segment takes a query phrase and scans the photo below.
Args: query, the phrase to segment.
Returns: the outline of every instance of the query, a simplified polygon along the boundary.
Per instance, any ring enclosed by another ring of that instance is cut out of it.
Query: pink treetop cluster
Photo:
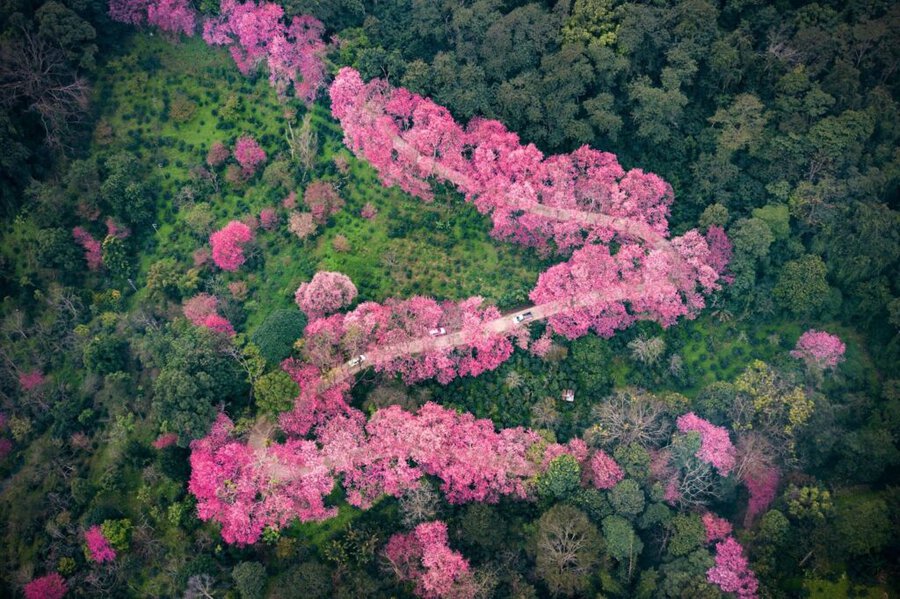
[[[124,239],[130,236],[131,232],[128,227],[120,225],[111,217],[107,217],[105,224],[107,228],[107,236],[114,237],[120,239]]]
[[[320,225],[325,224],[330,216],[335,214],[340,211],[344,204],[343,200],[340,196],[332,183],[325,181],[314,181],[309,184],[304,192],[303,200],[309,209],[315,222]]]
[[[541,440],[536,433],[520,428],[504,429],[497,432],[490,420],[476,419],[470,414],[461,414],[429,402],[414,415],[395,406],[380,410],[366,423],[361,413],[356,412],[346,417],[333,419],[318,429],[317,434],[325,455],[337,474],[342,475],[349,503],[365,508],[381,494],[399,496],[416,485],[425,473],[442,480],[441,488],[451,504],[476,501],[495,502],[502,496],[528,497],[528,480],[538,472],[538,467],[527,458],[528,449]]]
[[[178,441],[178,435],[175,433],[167,433],[159,436],[152,444],[153,448],[160,450],[173,445]]]
[[[109,15],[113,20],[137,26],[148,23],[157,27],[163,31],[175,34],[182,33],[187,36],[193,35],[196,28],[196,12],[192,9],[188,0],[109,0]]]
[[[18,379],[21,389],[26,392],[29,392],[43,385],[47,381],[45,376],[40,370],[36,370],[26,373],[23,372],[19,374]]]
[[[211,330],[231,336],[235,334],[234,328],[228,320],[220,315],[216,312],[218,301],[216,297],[205,293],[201,293],[185,301],[182,308],[185,316],[192,324],[210,329]]]
[[[207,155],[206,162],[211,167],[217,167],[224,163],[230,156],[230,151],[225,144],[220,141],[213,142]]]
[[[616,462],[607,454],[601,450],[597,450],[591,458],[590,463],[590,468],[591,480],[596,488],[604,490],[613,488],[619,482],[624,478],[624,473]]]
[[[220,268],[227,271],[236,271],[246,260],[242,247],[253,239],[253,233],[247,225],[238,221],[231,221],[224,227],[210,236],[210,242],[212,250],[212,257],[215,264]]]
[[[532,144],[521,146],[518,136],[496,121],[474,119],[465,130],[455,122],[447,109],[406,90],[392,88],[380,79],[365,84],[356,70],[343,67],[331,87],[332,112],[341,122],[347,146],[374,165],[386,185],[396,184],[409,193],[430,201],[433,193],[427,180],[432,177],[455,184],[481,212],[493,214],[495,236],[544,249],[551,239],[560,250],[574,248],[594,239],[608,241],[613,234],[656,239],[668,233],[667,212],[672,199],[672,188],[657,176],[637,169],[625,172],[613,155],[583,147],[570,154],[546,157]]]
[[[365,302],[350,312],[314,320],[306,327],[304,354],[311,363],[321,368],[333,367],[348,357],[365,353],[369,363],[378,371],[401,374],[407,383],[433,378],[444,384],[458,376],[474,376],[497,367],[511,355],[514,347],[504,333],[493,331],[488,324],[502,319],[500,313],[494,306],[482,306],[482,298],[475,297],[459,302],[439,303],[430,298],[415,296],[406,300],[389,299],[383,304]],[[452,336],[431,337],[429,331],[438,327],[456,331]],[[526,330],[519,328],[513,334],[527,334]]]
[[[733,593],[740,599],[757,599],[758,581],[755,575],[749,568],[748,561],[744,555],[742,546],[731,536],[723,541],[716,544],[715,566],[707,571],[707,581],[720,587],[724,592]]]
[[[826,332],[810,329],[801,335],[794,349],[789,353],[792,357],[802,360],[809,366],[822,370],[836,367],[843,359],[846,347],[839,337]]]
[[[284,11],[279,5],[269,2],[252,2],[240,3],[235,0],[224,0],[221,4],[219,16],[206,20],[203,26],[203,38],[209,45],[227,45],[240,71],[248,76],[265,60],[268,65],[270,82],[283,97],[292,85],[295,95],[306,103],[313,101],[322,85],[326,74],[324,61],[325,45],[323,41],[324,25],[313,17],[301,15],[292,18],[289,24],[283,21]]]
[[[351,410],[345,398],[349,392],[351,386],[346,381],[322,386],[322,374],[318,368],[309,364],[304,364],[292,358],[288,358],[282,364],[282,369],[290,375],[300,388],[300,394],[295,398],[292,410],[279,414],[279,424],[284,431],[291,435],[304,436],[315,426],[323,424],[335,417],[348,414]]]
[[[262,227],[267,231],[273,231],[278,225],[278,215],[275,209],[271,207],[266,207],[261,210],[259,216],[259,221]]]
[[[33,580],[25,585],[23,591],[26,599],[62,599],[68,591],[67,583],[59,573],[55,572]]]
[[[701,518],[706,532],[706,543],[711,543],[718,540],[723,540],[732,533],[732,527],[731,523],[724,519],[717,516],[710,512],[704,512]]]
[[[315,274],[310,282],[301,284],[295,292],[295,301],[300,309],[311,318],[320,318],[352,303],[358,294],[357,289],[349,277],[339,272],[320,271]]]
[[[744,522],[744,526],[750,526],[757,517],[764,512],[775,498],[780,480],[780,473],[777,467],[767,465],[763,465],[756,468],[749,469],[742,474],[742,481],[749,491],[750,496]]]
[[[247,136],[241,136],[235,144],[234,153],[235,158],[240,165],[247,176],[252,175],[260,164],[264,163],[266,159],[266,154],[253,137]]]
[[[116,559],[116,552],[111,546],[98,525],[94,525],[85,532],[84,535],[91,561],[98,563],[102,563]]]
[[[84,248],[87,265],[90,270],[95,271],[99,270],[103,263],[101,249],[101,243],[92,237],[90,233],[80,226],[75,226],[72,231],[74,239]]]
[[[398,578],[415,582],[415,594],[424,599],[469,599],[475,597],[476,589],[469,568],[468,561],[459,553],[449,548],[446,523],[438,521],[419,524],[412,532],[405,534],[399,533],[392,536],[384,549],[384,553]]]
[[[335,516],[337,509],[325,507],[324,498],[333,490],[334,480],[314,441],[290,440],[283,444],[275,443],[257,448],[232,439],[233,422],[221,413],[208,436],[191,444],[191,475],[188,489],[197,499],[198,516],[203,520],[213,519],[222,525],[222,537],[227,542],[242,545],[256,542],[266,527],[282,528],[295,518],[305,521],[323,520]]]
[[[717,426],[697,416],[692,411],[679,417],[676,421],[677,429],[683,433],[694,432],[700,434],[701,446],[695,455],[699,459],[715,467],[722,476],[727,476],[735,466],[736,460],[736,451],[730,440],[728,430],[723,427]]]
[[[365,219],[370,220],[374,218],[377,214],[377,208],[371,202],[367,202],[362,208],[360,212],[360,216]]]

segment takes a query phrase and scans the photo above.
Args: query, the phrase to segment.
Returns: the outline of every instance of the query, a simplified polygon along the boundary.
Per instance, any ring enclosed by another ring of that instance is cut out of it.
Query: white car
[[[359,365],[366,360],[366,356],[363,354],[361,354],[351,359],[348,363],[350,367],[355,367]]]
[[[441,336],[446,335],[446,330],[443,326],[438,328],[432,329],[429,331],[429,335],[433,337],[437,337]]]
[[[525,312],[525,313],[518,315],[514,317],[514,323],[520,323],[531,320],[533,318],[533,314],[530,312]]]

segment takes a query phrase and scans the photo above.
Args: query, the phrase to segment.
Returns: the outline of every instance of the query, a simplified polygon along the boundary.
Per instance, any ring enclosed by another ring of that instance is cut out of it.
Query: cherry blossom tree
[[[212,250],[212,258],[215,264],[220,268],[227,271],[236,271],[246,260],[243,250],[244,245],[253,239],[253,233],[247,225],[238,221],[231,221],[224,227],[210,236],[210,243]]]
[[[249,75],[263,62],[267,62],[270,82],[281,96],[285,96],[292,86],[295,95],[308,104],[312,102],[323,84],[326,72],[324,61],[325,45],[323,41],[324,27],[321,22],[309,16],[298,15],[285,24],[283,8],[271,2],[252,2],[240,3],[235,0],[223,0],[218,17],[207,19],[203,25],[203,38],[208,44],[229,46],[229,50],[239,69],[245,75]]]
[[[318,318],[351,304],[357,295],[357,290],[350,278],[339,272],[320,271],[315,274],[310,282],[301,284],[295,292],[295,303],[311,318]]]
[[[45,376],[40,370],[34,370],[30,372],[23,372],[19,374],[18,379],[19,384],[22,390],[26,392],[32,391],[42,386],[47,381]]]
[[[178,442],[178,435],[175,433],[167,433],[159,436],[152,444],[153,448],[160,450],[173,445]]]
[[[375,206],[371,202],[367,202],[362,208],[360,212],[360,216],[366,220],[370,220],[374,218],[377,214],[377,210]]]
[[[743,472],[741,480],[749,491],[750,496],[744,522],[745,527],[749,527],[758,516],[764,512],[775,498],[780,480],[780,473],[777,467],[761,464],[757,467],[747,469]]]
[[[732,532],[732,527],[731,523],[724,519],[719,517],[711,512],[706,511],[701,517],[706,534],[706,543],[711,543],[718,540],[725,540]]]
[[[344,202],[339,195],[333,184],[326,181],[313,181],[307,187],[303,196],[303,201],[309,209],[315,222],[320,225],[325,224],[330,216],[336,214],[344,206]]]
[[[317,226],[311,213],[292,211],[289,217],[288,229],[301,240],[316,234]]]
[[[187,0],[155,0],[147,5],[147,19],[150,24],[156,26],[163,31],[175,34],[182,33],[186,36],[192,36],[196,29],[196,14]]]
[[[278,215],[274,208],[270,207],[261,209],[259,219],[261,226],[267,231],[273,231],[278,225]]]
[[[591,458],[590,463],[590,470],[591,480],[594,486],[599,489],[611,489],[624,478],[624,473],[615,461],[607,454],[601,450],[597,450]]]
[[[449,549],[447,527],[443,522],[435,521],[420,524],[412,532],[405,534],[399,533],[392,536],[384,550],[384,554],[399,580],[412,580],[415,584],[415,594],[424,599],[463,599],[475,597],[476,587],[469,569],[468,561],[459,553]]]
[[[281,529],[296,517],[305,522],[323,520],[336,515],[336,509],[325,507],[324,499],[332,490],[334,481],[315,443],[311,441],[294,440],[255,447],[232,439],[233,422],[221,413],[208,436],[191,443],[191,474],[188,487],[197,500],[198,517],[202,520],[214,520],[222,525],[222,537],[226,542],[241,545],[255,543],[266,528]]]
[[[720,587],[723,591],[736,594],[739,599],[753,599],[757,598],[758,584],[756,576],[749,568],[748,561],[744,555],[742,546],[731,536],[715,545],[715,566],[707,571],[707,581]]]
[[[93,271],[99,270],[103,265],[101,243],[82,227],[76,226],[72,231],[74,239],[84,248],[86,262],[89,269]]]
[[[25,585],[23,591],[26,599],[62,599],[68,591],[67,585],[64,578],[58,573],[55,572],[35,579]]]
[[[244,175],[248,177],[255,173],[258,166],[266,161],[266,154],[256,141],[255,139],[249,136],[242,136],[237,140],[234,150],[234,157],[243,169]]]
[[[802,360],[812,369],[822,370],[835,368],[843,359],[846,347],[839,337],[826,332],[810,329],[800,336],[794,349],[789,353],[792,357]]]
[[[727,429],[715,425],[697,416],[692,411],[679,417],[676,421],[677,429],[683,433],[695,432],[700,435],[701,445],[695,456],[701,460],[715,467],[722,476],[727,476],[735,466],[736,460],[736,451],[731,442]]]
[[[116,552],[111,546],[101,530],[100,525],[94,525],[84,533],[87,549],[88,558],[97,563],[102,563],[116,559]]]
[[[206,161],[209,166],[214,168],[219,166],[225,162],[231,155],[230,151],[224,143],[220,141],[214,141],[212,144],[206,158]]]
[[[192,324],[210,329],[211,330],[231,336],[235,334],[233,327],[229,321],[216,312],[218,303],[218,298],[205,293],[201,293],[187,300],[183,304],[182,309],[185,316]]]

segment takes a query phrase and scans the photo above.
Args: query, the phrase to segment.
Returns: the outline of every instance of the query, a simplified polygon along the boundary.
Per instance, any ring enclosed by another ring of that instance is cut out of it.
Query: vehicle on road
[[[433,337],[437,337],[446,335],[446,330],[443,326],[438,328],[432,329],[429,331],[429,335]]]
[[[533,319],[533,312],[525,312],[514,317],[514,322],[519,323],[529,321]]]
[[[366,360],[366,356],[363,354],[361,354],[351,359],[348,363],[350,367],[354,367],[359,365]]]

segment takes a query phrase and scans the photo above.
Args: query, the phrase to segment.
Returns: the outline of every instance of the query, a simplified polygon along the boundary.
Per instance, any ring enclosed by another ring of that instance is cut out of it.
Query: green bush
[[[271,363],[276,364],[290,355],[293,343],[301,337],[306,325],[306,316],[297,309],[277,309],[267,316],[263,322],[251,335],[252,342],[257,345],[264,358]]]

